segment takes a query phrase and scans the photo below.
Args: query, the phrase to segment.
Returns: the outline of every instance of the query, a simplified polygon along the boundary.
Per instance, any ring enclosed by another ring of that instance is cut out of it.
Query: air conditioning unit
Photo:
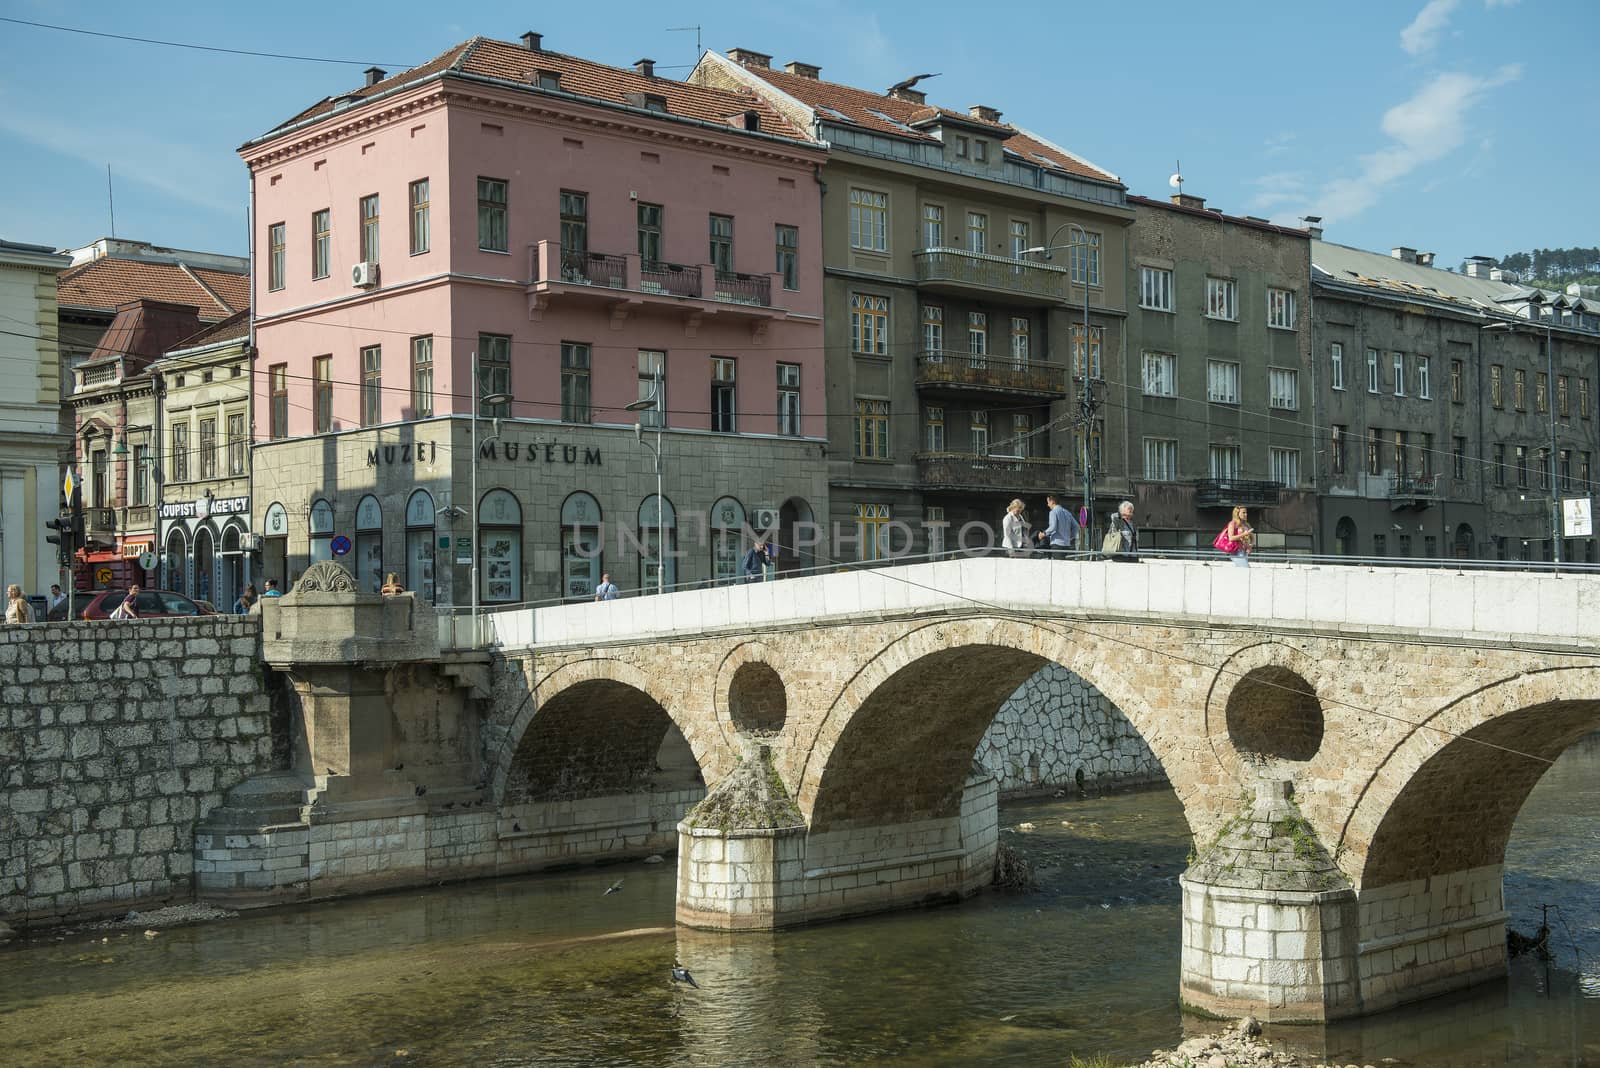
[[[779,524],[779,510],[774,508],[760,507],[751,509],[750,513],[751,527],[757,533],[775,532]]]
[[[363,261],[352,265],[352,283],[353,287],[370,288],[377,286],[379,281],[379,266],[377,262],[369,261]]]

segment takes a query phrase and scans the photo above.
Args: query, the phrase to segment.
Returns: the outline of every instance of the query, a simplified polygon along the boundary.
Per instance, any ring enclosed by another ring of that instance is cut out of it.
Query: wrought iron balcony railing
[[[769,307],[771,302],[770,279],[762,276],[717,271],[715,275],[715,288],[714,299]]]
[[[915,251],[914,258],[918,282],[926,284],[978,288],[1050,302],[1066,301],[1068,293],[1068,270],[1036,262],[942,247]]]
[[[701,296],[701,274],[697,267],[657,261],[643,263],[641,270],[641,286],[643,290],[697,298]]]
[[[991,490],[998,493],[1022,491],[1044,492],[1066,490],[1072,478],[1070,464],[1063,460],[940,452],[917,454],[918,481],[928,488],[972,489]]]
[[[918,388],[1023,393],[1056,397],[1065,396],[1067,391],[1065,368],[1059,365],[1035,363],[1011,357],[964,353],[950,350],[924,350],[918,356],[915,383]]]
[[[1275,481],[1220,478],[1195,481],[1195,503],[1197,507],[1231,507],[1240,506],[1259,507],[1272,506],[1278,503],[1283,485]]]

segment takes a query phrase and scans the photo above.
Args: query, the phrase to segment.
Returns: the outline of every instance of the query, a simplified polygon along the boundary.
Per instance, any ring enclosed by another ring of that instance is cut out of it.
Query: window
[[[880,252],[887,252],[887,232],[888,194],[853,188],[849,192],[849,211],[850,243],[852,248]]]
[[[1423,431],[1420,435],[1419,456],[1419,474],[1430,477],[1434,472],[1434,462],[1433,435]]]
[[[970,356],[970,365],[975,368],[982,368],[986,364],[987,342],[987,315],[982,312],[968,312],[968,352]]]
[[[942,248],[945,244],[945,210],[943,206],[935,204],[924,204],[922,210],[923,234],[923,243],[925,248]]]
[[[1527,451],[1526,446],[1515,446],[1515,455],[1516,486],[1523,489],[1528,488]]]
[[[1366,351],[1366,362],[1368,378],[1368,392],[1373,393],[1378,393],[1381,385],[1377,350],[1369,347]]]
[[[1491,365],[1490,370],[1490,391],[1491,407],[1499,409],[1504,407],[1503,369],[1502,365]]]
[[[1591,414],[1589,379],[1579,378],[1578,383],[1579,415],[1583,418],[1590,418]]]
[[[228,472],[229,476],[240,476],[246,474],[246,460],[248,445],[245,426],[245,416],[242,411],[226,415],[227,437]]]
[[[1503,443],[1498,443],[1493,446],[1492,455],[1492,476],[1494,486],[1505,486],[1506,448]]]
[[[1004,455],[1020,458],[1028,458],[1032,457],[1033,433],[1032,415],[1016,413],[1012,415],[1011,438],[1003,444],[1006,450]]]
[[[510,395],[512,389],[510,355],[511,337],[502,335],[479,334],[475,380],[480,416],[492,418],[505,418],[511,415],[511,403],[509,399],[494,403],[484,403],[481,398],[498,394]]]
[[[717,271],[726,274],[731,274],[734,270],[733,237],[733,217],[711,213],[709,217],[709,261]]]
[[[287,434],[287,364],[276,364],[270,366],[268,371],[269,389],[269,437],[274,440],[283,439]],[[186,464],[187,448],[178,448],[176,439],[177,427],[174,427],[174,458],[177,463],[181,457]],[[180,479],[187,478],[185,473]]]
[[[1464,403],[1464,365],[1462,360],[1453,358],[1450,362],[1450,390],[1452,403]]]
[[[1548,393],[1549,389],[1549,380],[1546,372],[1537,372],[1535,376],[1535,412],[1542,414],[1547,413],[1549,401]]]
[[[425,418],[433,416],[433,339],[431,335],[411,338],[412,370],[411,378],[412,410],[413,418]]]
[[[1344,371],[1343,346],[1339,343],[1332,343],[1330,347],[1330,387],[1335,390],[1344,390]]]
[[[781,275],[783,288],[787,290],[798,290],[798,227],[786,225],[776,225],[775,230],[775,272]]]
[[[732,358],[712,357],[711,392],[711,410],[712,430],[717,432],[732,433],[736,431],[736,361]]]
[[[1344,475],[1346,471],[1346,443],[1348,434],[1346,425],[1333,424],[1331,428],[1330,447],[1330,470],[1333,475]]]
[[[1031,247],[1029,223],[1025,220],[1011,219],[1009,225],[1009,230],[1011,246],[1011,256],[1020,259],[1025,251]]]
[[[1587,450],[1579,453],[1578,471],[1577,472],[1578,484],[1577,488],[1580,494],[1588,494],[1591,488],[1590,471],[1590,454]]]
[[[1074,470],[1081,475],[1085,470],[1085,462],[1089,464],[1091,472],[1103,470],[1104,419],[1095,419],[1091,424],[1087,442],[1081,426],[1073,428],[1073,456]]]
[[[1552,457],[1551,452],[1548,448],[1541,448],[1536,451],[1537,479],[1537,487],[1542,490],[1549,490],[1550,470]]]
[[[1104,328],[1096,326],[1090,328],[1089,339],[1089,364],[1088,373],[1091,378],[1098,379],[1103,377],[1102,357]],[[1073,375],[1082,379],[1084,372],[1084,339],[1083,324],[1071,325],[1070,333],[1073,357]]]
[[[521,506],[514,494],[507,490],[498,488],[485,493],[478,506],[479,545],[477,554],[481,561],[479,573],[479,599],[484,602],[515,602],[522,598],[522,549],[523,539]]]
[[[332,382],[331,375],[331,354],[313,357],[312,366],[313,433],[325,433],[331,430]]]
[[[329,276],[331,254],[331,213],[328,208],[312,213],[312,279],[321,279]]]
[[[943,406],[931,406],[924,409],[923,425],[924,429],[924,449],[932,454],[946,451],[945,414]]]
[[[987,141],[980,139],[974,139],[973,144],[973,158],[975,162],[987,162]]]
[[[1376,557],[1383,557],[1388,555],[1387,550],[1387,537],[1383,534],[1373,534],[1373,555]]]
[[[777,366],[777,400],[778,434],[797,437],[801,432],[801,422],[800,365],[780,362]]]
[[[890,517],[890,504],[868,503],[855,505],[857,528],[857,560],[870,561],[885,558],[888,554],[888,537]]]
[[[852,352],[881,356],[887,355],[888,317],[888,298],[857,293],[851,295]]]
[[[91,457],[92,487],[91,506],[95,508],[105,508],[111,503],[110,486],[110,478],[108,474],[108,456],[106,450],[93,450]]]
[[[562,341],[561,348],[560,390],[561,402],[561,418],[563,422],[585,424],[591,422],[591,348],[589,344],[569,341]]]
[[[734,497],[723,497],[714,503],[710,512],[712,579],[719,585],[738,581],[742,552],[740,541],[742,529],[749,523],[744,507]]]
[[[382,418],[381,377],[381,346],[369,346],[360,350],[362,371],[361,398],[362,426],[372,426],[380,422]]]
[[[1289,410],[1298,410],[1298,371],[1291,369],[1269,368],[1269,403],[1271,408]]]
[[[1466,466],[1467,458],[1466,454],[1467,442],[1465,437],[1457,436],[1452,438],[1452,475],[1455,480],[1466,480]]]
[[[1030,358],[1031,336],[1031,323],[1027,317],[1012,316],[1011,321],[1011,353],[1014,369],[1021,370],[1028,364]]]
[[[954,141],[955,141],[956,157],[959,159],[966,159],[969,155],[969,141],[967,137],[962,135],[956,135]]]
[[[1295,303],[1295,296],[1292,291],[1268,287],[1267,292],[1267,311],[1269,328],[1292,330],[1296,328]]]
[[[431,240],[429,179],[425,178],[409,183],[410,219],[410,254],[417,255],[430,251]]]
[[[1402,430],[1394,430],[1392,436],[1392,449],[1393,469],[1396,475],[1405,476],[1408,469],[1407,459],[1408,453],[1406,432]]]
[[[858,398],[855,403],[855,432],[854,437],[856,459],[879,460],[888,459],[888,422],[889,402],[885,400]]]
[[[286,247],[286,224],[279,222],[270,225],[268,229],[268,246],[269,250],[268,269],[268,288],[272,291],[282,290],[285,285]]]
[[[945,553],[946,532],[948,527],[944,506],[924,505],[924,526],[927,532],[927,553],[936,560]]]
[[[198,441],[199,475],[200,479],[211,479],[216,477],[217,420],[213,418],[200,418],[198,426]]]
[[[149,469],[150,447],[147,443],[134,446],[132,451],[133,487],[132,504],[136,506],[147,506],[150,501],[150,473]],[[230,459],[231,457],[231,441],[230,443]]]
[[[503,252],[508,251],[508,181],[480,176],[477,180],[478,214],[478,243],[480,250]]]
[[[1378,475],[1382,472],[1379,444],[1383,432],[1381,428],[1369,427],[1367,434],[1366,450],[1367,456],[1367,474],[1372,475]]]
[[[1140,306],[1149,309],[1169,312],[1173,311],[1173,274],[1172,270],[1150,267],[1140,267]]]
[[[1152,352],[1144,352],[1143,357],[1143,391],[1145,395],[1170,397],[1175,395],[1176,356],[1172,354]]]
[[[1526,411],[1526,372],[1520,368],[1513,371],[1513,405],[1516,411]]]
[[[1405,354],[1395,351],[1392,355],[1393,377],[1393,391],[1395,396],[1402,397],[1406,395],[1405,384]]]
[[[987,252],[987,231],[988,219],[986,214],[977,212],[968,212],[966,217],[967,245],[968,252],[982,254]]]
[[[376,594],[381,591],[384,580],[382,549],[383,537],[382,509],[378,499],[372,495],[365,495],[358,501],[354,526],[355,532],[352,562],[358,585],[367,593]]]
[[[1431,364],[1430,356],[1418,355],[1415,359],[1415,364],[1417,384],[1417,394],[1420,399],[1431,399],[1431,382],[1430,378]]]
[[[1177,465],[1178,443],[1175,439],[1144,438],[1143,442],[1144,456],[1144,478],[1148,480],[1161,481],[1174,481],[1177,477]]]
[[[406,585],[430,604],[434,599],[434,528],[436,513],[432,496],[426,490],[418,489],[409,496],[405,514]]]
[[[1209,477],[1213,479],[1235,479],[1239,477],[1240,469],[1240,451],[1238,446],[1217,444],[1211,444],[1208,449],[1208,465]]]
[[[1085,233],[1086,242],[1075,243],[1069,246],[1069,260],[1072,282],[1081,285],[1097,286],[1101,285],[1100,265],[1101,235],[1097,233]]]
[[[1406,534],[1401,534],[1397,536],[1398,546],[1398,556],[1405,557],[1411,556],[1412,540],[1411,536]]]
[[[1556,414],[1564,419],[1570,415],[1569,402],[1569,378],[1565,375],[1559,375],[1556,381]]]
[[[934,362],[941,362],[943,358],[942,352],[944,347],[943,326],[943,308],[935,305],[922,305],[922,334],[923,350]]]
[[[1240,365],[1234,362],[1214,360],[1208,360],[1207,368],[1208,376],[1208,400],[1217,403],[1239,404]]]
[[[969,441],[971,453],[977,456],[987,456],[990,452],[990,442],[988,412],[981,410],[975,410],[970,413]]]
[[[1231,280],[1213,277],[1207,277],[1207,292],[1206,315],[1211,318],[1233,321],[1237,319],[1237,298],[1236,283]]]
[[[663,219],[664,209],[658,204],[639,202],[636,213],[637,219],[638,249],[643,267],[652,268],[663,262]]]
[[[562,189],[559,194],[559,226],[560,248],[564,256],[583,257],[588,253],[588,232],[587,193]]]
[[[1558,454],[1559,462],[1559,488],[1563,490],[1570,490],[1572,482],[1572,454],[1570,449],[1561,449]]]
[[[361,222],[359,245],[361,261],[376,262],[379,258],[379,195],[373,194],[360,198],[359,211]]]
[[[1272,447],[1269,451],[1269,479],[1291,489],[1299,485],[1300,452],[1296,450]]]
[[[656,406],[641,410],[639,414],[641,426],[657,428],[666,426],[665,367],[665,352],[652,350],[638,350],[638,400],[655,399]]]

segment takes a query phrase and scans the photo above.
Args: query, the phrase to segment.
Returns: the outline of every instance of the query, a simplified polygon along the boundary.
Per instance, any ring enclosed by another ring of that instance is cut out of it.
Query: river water
[[[0,951],[0,1064],[621,1065],[996,1064],[1065,1064],[1073,1055],[1134,1062],[1206,1024],[1183,1018],[1178,1003],[1180,874],[1190,844],[1175,795],[1155,790],[1080,800],[1028,801],[1002,807],[1005,825],[1033,822],[1035,833],[1003,835],[1038,865],[1043,889],[1029,894],[989,893],[956,907],[862,919],[773,935],[721,936],[673,928],[674,865],[634,864],[481,882],[269,911],[159,932],[58,931]],[[1506,981],[1330,1029],[1272,1028],[1272,1041],[1341,1062],[1474,1066],[1600,1066],[1600,735],[1570,750],[1540,784],[1520,816],[1508,855],[1505,888],[1514,928],[1531,932],[1549,903],[1556,961],[1515,960]],[[675,955],[691,970],[698,990],[669,982]],[[620,876],[622,892],[602,894]]]

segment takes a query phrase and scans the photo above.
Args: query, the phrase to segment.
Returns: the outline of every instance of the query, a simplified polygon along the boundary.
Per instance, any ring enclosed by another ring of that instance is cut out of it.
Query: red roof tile
[[[247,309],[179,341],[171,349],[189,349],[231,341],[248,339],[250,331],[250,315]]]
[[[249,275],[206,268],[187,268],[178,264],[104,257],[63,272],[58,279],[58,303],[64,306],[90,308],[112,313],[121,305],[141,298],[197,306],[202,322],[216,322],[250,307]]]

